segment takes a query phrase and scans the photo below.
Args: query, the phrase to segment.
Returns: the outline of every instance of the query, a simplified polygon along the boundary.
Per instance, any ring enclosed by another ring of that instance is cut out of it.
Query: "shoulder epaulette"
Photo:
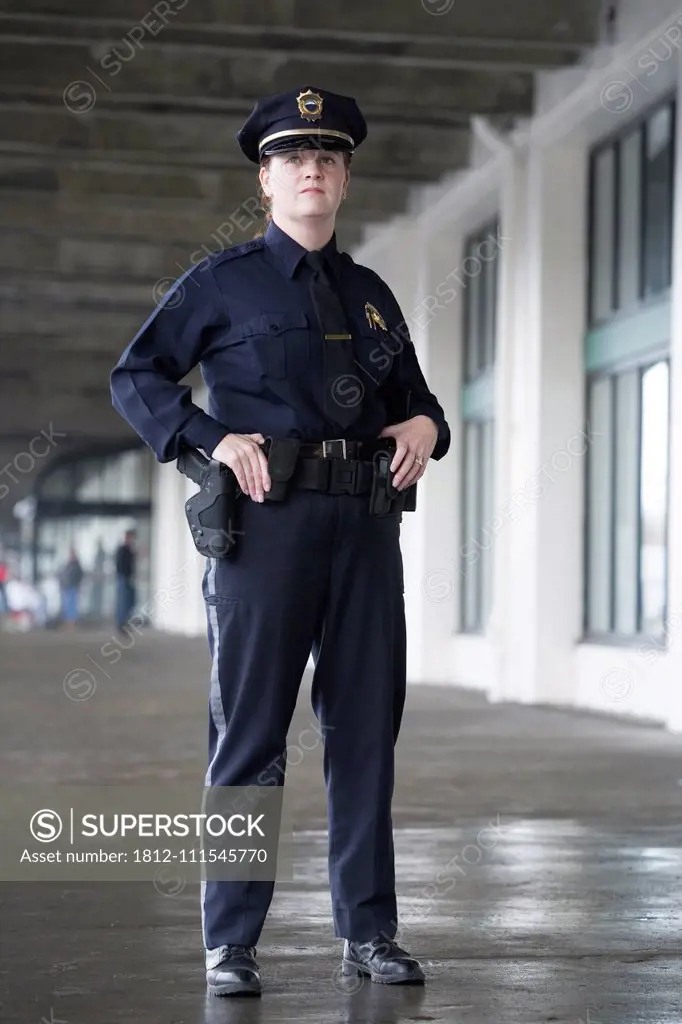
[[[385,283],[378,273],[372,269],[363,265],[355,263],[354,266],[356,270],[366,276],[371,277],[375,281],[377,281],[383,285],[385,285]]]
[[[379,274],[370,268],[356,262],[349,253],[344,252],[340,254],[348,264],[352,266],[354,270],[366,275],[383,284],[385,283]]]
[[[214,266],[226,261],[237,258],[257,250],[261,250],[264,246],[264,240],[261,236],[244,242],[238,243],[208,258]]]

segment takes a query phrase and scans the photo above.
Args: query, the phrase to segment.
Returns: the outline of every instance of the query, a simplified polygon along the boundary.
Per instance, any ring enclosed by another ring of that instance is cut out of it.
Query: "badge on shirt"
[[[385,320],[374,306],[370,302],[365,302],[365,314],[371,328],[375,329],[378,327],[387,332],[387,326]]]

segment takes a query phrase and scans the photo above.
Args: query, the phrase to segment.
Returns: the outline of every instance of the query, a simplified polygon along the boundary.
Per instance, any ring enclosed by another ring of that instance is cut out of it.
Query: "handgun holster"
[[[393,474],[390,470],[390,465],[395,454],[394,450],[377,451],[373,457],[373,477],[369,505],[369,515],[381,516],[416,510],[416,483],[401,492],[393,486]]]
[[[199,553],[207,557],[222,558],[232,558],[236,552],[238,537],[240,533],[241,492],[235,475],[227,466],[220,465],[219,471],[206,472],[202,488],[185,502],[185,510],[194,543]]]

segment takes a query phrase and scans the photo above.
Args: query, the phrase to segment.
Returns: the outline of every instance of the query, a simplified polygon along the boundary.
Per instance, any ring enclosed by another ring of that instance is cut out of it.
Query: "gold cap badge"
[[[387,326],[385,320],[374,306],[370,302],[365,302],[365,314],[371,328],[375,329],[378,327],[385,331],[387,330]]]
[[[297,97],[297,103],[300,115],[304,119],[310,121],[318,120],[322,116],[323,104],[323,98],[318,94],[309,89],[309,90],[300,93]]]

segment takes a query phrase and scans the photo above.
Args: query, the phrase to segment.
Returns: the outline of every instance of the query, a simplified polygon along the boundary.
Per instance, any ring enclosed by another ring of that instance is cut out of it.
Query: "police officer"
[[[384,280],[337,248],[334,218],[349,186],[351,156],[368,131],[355,99],[307,86],[260,100],[236,137],[244,155],[259,167],[259,184],[268,222],[264,235],[210,256],[177,281],[123,353],[111,377],[113,404],[163,463],[177,458],[185,448],[197,448],[232,469],[245,496],[236,558],[208,558],[203,584],[212,662],[207,786],[282,785],[281,765],[301,679],[312,650],[315,666],[311,700],[324,737],[324,772],[328,798],[330,887],[336,935],[345,939],[341,971],[385,983],[425,981],[420,963],[398,946],[391,805],[394,777],[394,751],[405,700],[406,652],[403,572],[399,541],[401,513],[372,515],[369,505],[377,450],[390,448],[392,483],[401,496],[421,478],[429,460],[445,456],[451,436],[441,407],[425,382],[398,303]],[[208,990],[214,994],[261,993],[256,947],[272,897],[273,882],[223,880],[202,884],[202,918]],[[282,437],[298,444],[285,500],[273,500],[272,446]],[[198,408],[182,378],[199,363],[208,388],[209,412]]]

